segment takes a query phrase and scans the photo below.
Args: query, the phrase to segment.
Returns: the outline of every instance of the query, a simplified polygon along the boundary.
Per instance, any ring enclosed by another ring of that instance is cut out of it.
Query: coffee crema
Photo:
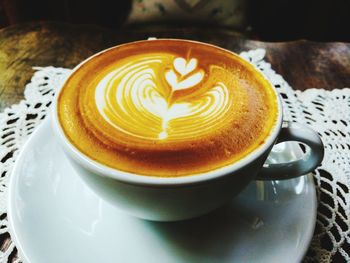
[[[207,172],[233,163],[250,153],[265,141],[277,120],[277,99],[272,87],[251,65],[233,53],[211,45],[197,42],[181,40],[146,40],[118,46],[98,54],[79,66],[66,82],[59,95],[57,107],[59,121],[66,136],[76,148],[92,159],[102,164],[119,170],[142,175],[165,177],[176,177]]]

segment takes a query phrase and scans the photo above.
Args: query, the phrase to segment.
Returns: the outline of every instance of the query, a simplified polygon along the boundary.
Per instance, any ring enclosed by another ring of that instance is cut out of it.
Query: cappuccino
[[[123,171],[146,176],[175,177],[203,173],[223,167],[242,159],[262,144],[269,135],[277,120],[278,112],[277,97],[270,83],[251,65],[233,53],[215,46],[192,41],[180,40],[148,40],[121,45],[102,52],[94,56],[79,66],[65,83],[59,95],[57,106],[59,122],[66,136],[74,146],[87,156],[101,164]]]

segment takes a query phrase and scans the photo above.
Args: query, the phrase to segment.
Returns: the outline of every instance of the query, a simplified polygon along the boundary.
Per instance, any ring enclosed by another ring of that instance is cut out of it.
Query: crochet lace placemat
[[[310,89],[303,92],[293,90],[283,78],[271,69],[271,65],[264,60],[265,50],[257,49],[239,54],[260,69],[280,93],[284,106],[284,119],[309,125],[320,134],[325,146],[325,157],[321,166],[313,173],[317,189],[318,207],[317,219],[315,232],[309,249],[304,259],[305,262],[350,262],[350,163],[350,89],[346,88],[329,91],[321,89]],[[24,93],[25,97],[21,102],[6,109],[0,116],[0,233],[2,240],[0,255],[0,262],[20,262],[15,246],[9,238],[7,216],[7,188],[13,165],[23,144],[47,114],[56,90],[70,73],[69,69],[50,67],[35,67],[36,71],[32,78],[30,83],[26,85]]]

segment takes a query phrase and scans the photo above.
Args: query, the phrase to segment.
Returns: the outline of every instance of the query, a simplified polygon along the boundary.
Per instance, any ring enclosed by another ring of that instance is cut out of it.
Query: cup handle
[[[301,142],[309,146],[309,150],[299,159],[297,160],[284,163],[279,163],[267,164],[265,163],[263,167],[256,177],[255,180],[280,180],[294,178],[308,173],[314,170],[322,162],[324,155],[324,147],[322,141],[320,137],[315,131],[308,127],[297,123],[289,122],[284,122],[277,140],[276,143],[291,141]]]

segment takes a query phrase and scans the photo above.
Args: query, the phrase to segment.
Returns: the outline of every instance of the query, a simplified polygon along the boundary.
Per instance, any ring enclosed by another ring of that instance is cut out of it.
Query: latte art
[[[277,100],[275,92],[268,82],[249,64],[231,52],[206,44],[182,40],[152,40],[131,43],[115,47],[96,55],[80,65],[66,82],[59,95],[57,102],[58,119],[65,135],[76,148],[90,158],[102,164],[119,170],[141,175],[168,177],[184,176],[206,172],[231,164],[241,159],[262,145],[277,121]]]
[[[108,74],[98,83],[95,94],[96,105],[100,113],[107,122],[117,129],[132,136],[152,140],[161,139],[176,140],[189,138],[207,133],[207,129],[214,129],[221,124],[220,120],[224,117],[231,105],[227,88],[224,83],[218,82],[215,86],[203,88],[204,71],[198,67],[197,59],[192,58],[188,60],[169,54],[151,54],[144,56],[129,57],[132,62],[122,65]],[[193,88],[201,83],[201,90],[192,90],[196,92],[195,96],[181,94],[181,91]],[[169,70],[164,70],[164,66],[173,64],[173,68]]]
[[[195,70],[197,66],[197,59],[191,58],[188,62],[183,58],[175,58],[173,63],[175,71],[172,69],[166,72],[166,79],[168,83],[171,87],[171,92],[178,90],[190,88],[200,83],[203,79],[204,73],[201,69],[195,73],[189,76],[189,74]]]

